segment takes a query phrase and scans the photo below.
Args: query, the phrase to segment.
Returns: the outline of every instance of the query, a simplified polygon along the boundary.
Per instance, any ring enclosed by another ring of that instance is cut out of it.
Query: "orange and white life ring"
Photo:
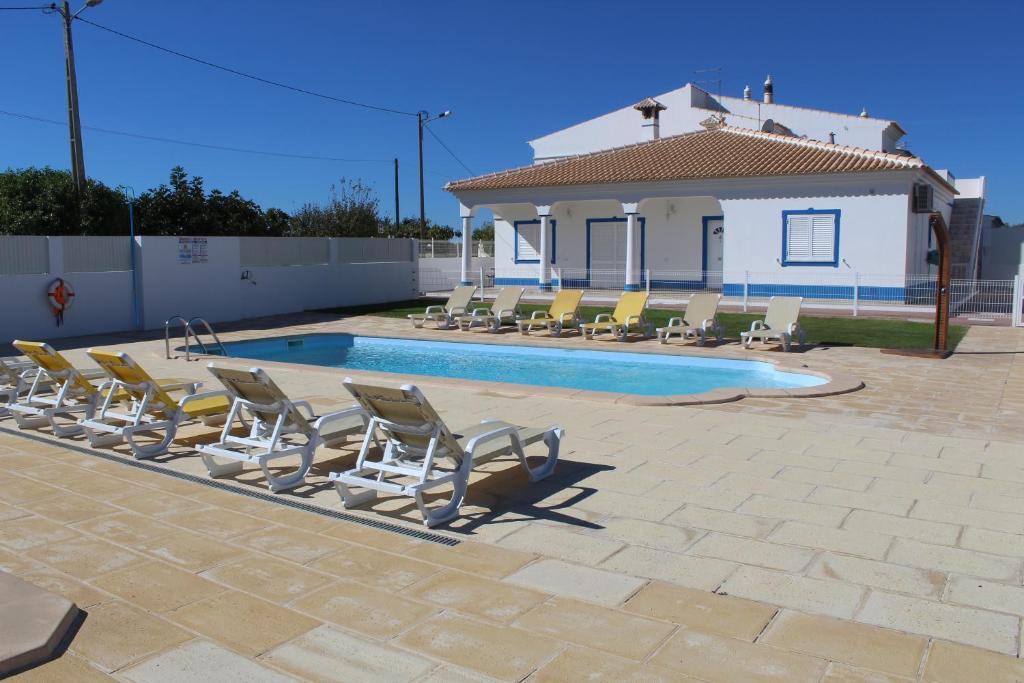
[[[72,286],[66,281],[61,278],[57,278],[49,286],[47,293],[49,304],[57,320],[58,327],[63,323],[65,311],[69,309],[75,300],[76,295]]]

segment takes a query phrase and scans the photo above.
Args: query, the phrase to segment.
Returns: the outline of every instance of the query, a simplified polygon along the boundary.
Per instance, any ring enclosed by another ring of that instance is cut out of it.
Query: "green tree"
[[[105,235],[128,234],[127,206],[124,197],[118,192],[95,180],[88,180],[79,205],[70,172],[52,169],[31,167],[0,172],[0,234],[21,235]]]
[[[292,216],[290,234],[296,236],[339,237],[381,237],[385,232],[379,212],[379,201],[373,190],[358,180],[348,181],[342,178],[338,186],[332,186],[329,201],[325,204],[307,203]]]
[[[495,227],[493,221],[487,221],[473,231],[473,239],[481,241],[494,241],[494,233]]]
[[[385,236],[395,238],[420,238],[420,220],[416,218],[405,217],[397,228],[391,223],[385,226]],[[449,226],[438,224],[427,218],[425,238],[441,241],[449,241],[455,237],[455,230]]]

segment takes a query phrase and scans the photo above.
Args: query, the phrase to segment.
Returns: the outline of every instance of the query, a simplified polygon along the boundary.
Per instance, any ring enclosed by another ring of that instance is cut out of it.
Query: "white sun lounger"
[[[316,449],[321,445],[335,443],[350,435],[361,434],[367,430],[370,419],[361,407],[356,406],[317,417],[307,401],[291,401],[261,368],[245,370],[223,367],[210,362],[208,369],[226,388],[233,401],[218,442],[197,447],[211,477],[239,473],[247,462],[261,467],[271,492],[278,492],[302,485],[312,465]],[[270,461],[297,455],[301,461],[293,473],[281,476],[274,474],[269,467]],[[238,422],[249,427],[247,418],[253,422],[247,436],[237,436],[232,433]]]
[[[38,366],[31,361],[0,358],[0,418],[9,415],[8,405],[17,402],[19,397],[28,391],[38,371]]]
[[[487,420],[463,430],[451,431],[416,386],[404,385],[400,389],[358,384],[346,377],[344,384],[371,418],[355,468],[342,473],[330,473],[345,507],[349,508],[374,500],[379,492],[413,497],[428,528],[458,517],[473,467],[510,453],[516,455],[532,482],[544,479],[552,473],[557,461],[563,431],[560,427],[526,428],[495,420]],[[524,447],[542,440],[548,447],[547,457],[540,466],[531,469],[523,452]],[[450,484],[453,490],[450,500],[437,508],[429,508],[423,498],[425,492]],[[380,460],[370,461],[371,436],[379,429],[387,441]],[[366,490],[353,492],[352,487]]]
[[[430,321],[434,322],[439,329],[448,329],[452,324],[457,316],[464,315],[467,311],[477,287],[471,285],[455,287],[445,304],[428,306],[423,314],[409,314],[408,317],[416,328],[422,328],[425,322]]]
[[[698,346],[704,346],[709,334],[714,334],[720,342],[723,336],[723,329],[717,318],[717,311],[722,295],[718,293],[703,292],[692,295],[688,303],[684,316],[671,318],[666,327],[657,328],[656,332],[660,343],[667,343],[672,334],[678,334],[681,339],[696,338]]]
[[[470,313],[456,317],[455,320],[462,331],[468,331],[473,327],[479,325],[485,326],[489,332],[498,332],[503,324],[516,325],[520,318],[519,303],[525,291],[523,287],[506,287],[501,290],[490,307],[478,307]]]
[[[90,349],[86,352],[105,371],[112,381],[110,390],[92,418],[85,419],[81,423],[93,447],[110,447],[127,441],[136,459],[150,458],[165,453],[182,424],[194,419],[200,419],[206,424],[215,424],[226,416],[231,404],[226,390],[197,393],[201,382],[160,383],[155,380],[126,353]],[[136,438],[136,434],[162,435],[156,443],[140,443]],[[130,404],[115,403],[113,398],[126,393],[131,399]],[[171,394],[184,391],[184,396],[175,399]]]
[[[750,331],[742,332],[741,337],[745,348],[751,348],[753,341],[758,340],[763,343],[774,341],[781,342],[784,351],[790,351],[791,343],[795,338],[801,346],[806,342],[804,332],[798,321],[803,297],[792,297],[772,296],[769,302],[764,321],[753,321]]]

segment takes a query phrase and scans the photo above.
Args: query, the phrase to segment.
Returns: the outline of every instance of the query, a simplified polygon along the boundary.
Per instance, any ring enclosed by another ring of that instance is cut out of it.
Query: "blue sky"
[[[475,174],[530,162],[527,140],[701,78],[694,70],[721,65],[724,94],[738,95],[747,83],[757,90],[766,73],[773,74],[777,102],[857,114],[865,105],[874,116],[897,119],[909,132],[909,148],[936,168],[950,168],[958,177],[988,176],[990,189],[987,210],[1013,222],[1024,222],[1024,143],[1018,129],[1024,116],[1019,35],[1024,13],[1017,3],[977,0],[967,5],[949,2],[732,2],[725,9],[719,3],[544,2],[381,2],[194,0],[167,2],[109,0],[82,15],[93,21],[224,65],[321,92],[403,110],[454,111],[454,115],[431,126]],[[376,189],[389,216],[393,209],[392,157],[400,158],[402,214],[418,214],[415,119],[347,106],[273,88],[193,64],[79,23],[74,30],[83,125],[226,146],[369,161],[312,161],[223,152],[83,131],[87,174],[111,185],[130,184],[140,191],[164,181],[176,163],[205,178],[210,188],[237,189],[262,204],[292,210],[309,201],[323,201],[339,178],[361,179]],[[64,121],[66,114],[60,23],[58,17],[21,11],[0,13],[0,110]],[[0,168],[34,165],[68,168],[67,128],[0,115]],[[432,137],[426,136],[427,215],[444,224],[458,225],[457,203],[441,189],[445,181],[469,175]],[[35,4],[30,0],[0,0],[0,6]]]

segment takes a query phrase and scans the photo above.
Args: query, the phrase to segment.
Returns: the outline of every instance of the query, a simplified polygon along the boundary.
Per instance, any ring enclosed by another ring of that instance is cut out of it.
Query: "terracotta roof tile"
[[[467,190],[500,189],[618,183],[831,174],[894,170],[921,169],[948,185],[918,158],[899,155],[722,125],[717,129],[684,134],[617,148],[450,182],[445,189],[454,192]]]

